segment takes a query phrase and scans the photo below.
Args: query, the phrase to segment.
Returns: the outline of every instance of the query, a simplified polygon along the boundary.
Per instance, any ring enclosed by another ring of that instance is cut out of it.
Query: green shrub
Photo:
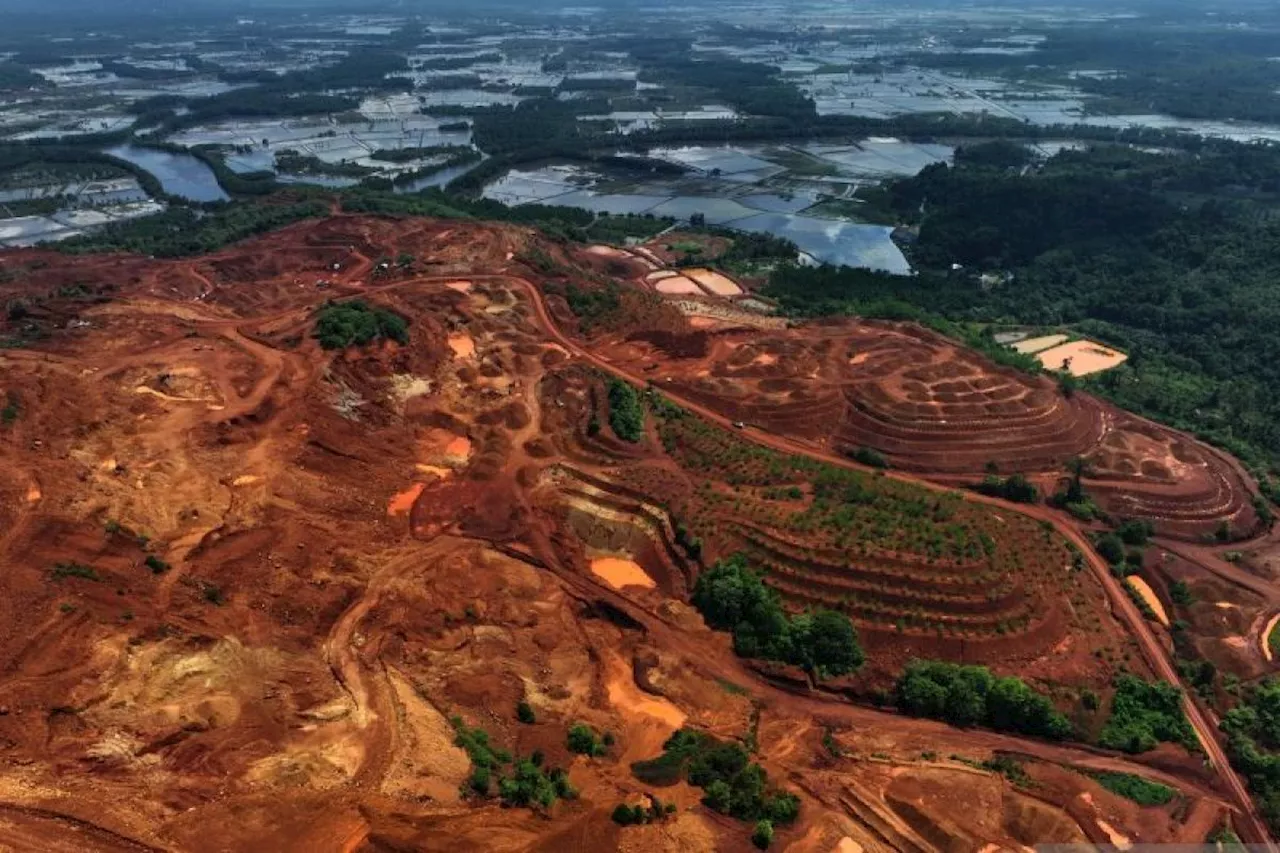
[[[1124,562],[1126,555],[1124,544],[1120,537],[1113,533],[1106,533],[1099,537],[1095,545],[1096,549],[1101,556],[1114,566]]]
[[[1198,750],[1198,741],[1183,713],[1181,705],[1182,696],[1181,689],[1164,682],[1147,683],[1130,674],[1117,676],[1110,716],[1099,737],[1099,745],[1135,754],[1153,749],[1158,743],[1165,742],[1179,744],[1190,750]]]
[[[608,386],[609,418],[611,428],[618,438],[631,442],[639,442],[644,435],[644,409],[637,391],[628,383],[615,379],[609,379]]]
[[[887,459],[878,451],[870,447],[860,446],[851,455],[855,461],[866,466],[878,469],[885,469],[889,467]]]
[[[989,474],[976,486],[976,490],[987,495],[1004,499],[1012,502],[1033,504],[1038,502],[1040,497],[1038,489],[1023,474],[1014,474],[1007,478],[1001,478],[993,474]]]
[[[51,577],[55,581],[70,577],[94,581],[100,581],[100,577],[94,568],[73,562],[59,562],[54,567],[51,573]]]
[[[352,346],[362,346],[376,340],[385,339],[393,340],[403,345],[409,342],[407,322],[402,317],[386,309],[373,308],[359,299],[347,302],[329,303],[318,312],[314,335],[324,349],[342,349]]]
[[[789,617],[782,608],[778,595],[748,568],[741,554],[718,563],[698,577],[691,600],[712,628],[733,632],[735,652],[743,657],[782,661],[803,667],[820,676],[840,676],[856,671],[866,660],[853,625],[844,614],[826,609]]]
[[[154,555],[148,555],[144,561],[144,565],[154,574],[161,574],[169,569],[171,565]]]
[[[1054,709],[1052,703],[1014,676],[997,678],[986,667],[961,665],[938,661],[915,660],[909,663],[895,686],[896,705],[906,714],[937,719],[961,726],[984,725],[995,730],[1016,732],[1055,739],[1064,739],[1074,734],[1069,721]]]
[[[536,715],[532,707],[528,701],[524,700],[520,700],[517,705],[516,712],[517,719],[524,724],[532,724],[536,722]]]
[[[1143,778],[1133,774],[1103,771],[1092,774],[1094,779],[1105,788],[1113,793],[1131,800],[1143,806],[1162,806],[1172,801],[1176,792],[1167,786]]]
[[[704,789],[703,802],[707,807],[740,820],[768,820],[775,824],[788,824],[794,822],[799,813],[799,799],[794,795],[769,788],[767,775],[762,767],[751,761],[748,752],[738,743],[719,741],[708,735],[688,729],[680,729],[666,741],[663,756],[631,765],[633,772],[642,782],[657,777],[674,783],[683,777],[692,785]]]
[[[761,850],[768,849],[772,842],[774,834],[773,824],[768,819],[762,819],[756,823],[751,839],[754,846]]]
[[[605,744],[601,742],[596,733],[587,724],[579,723],[571,727],[568,733],[567,740],[568,749],[573,753],[596,757],[603,755],[607,750]]]

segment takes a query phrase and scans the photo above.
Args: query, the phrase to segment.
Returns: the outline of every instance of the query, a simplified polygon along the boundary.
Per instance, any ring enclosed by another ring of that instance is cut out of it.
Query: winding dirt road
[[[1177,672],[1157,638],[1104,560],[1077,526],[1045,507],[1018,504],[972,493],[968,499],[1050,523],[1065,538],[1079,548],[1108,597],[1113,611],[1127,626],[1137,641],[1148,664],[1156,675],[1172,684],[1181,685]],[[1264,845],[1271,851],[1280,850],[1272,841],[1241,778],[1231,767],[1218,735],[1216,722],[1184,688],[1184,711],[1221,783],[1237,809],[1237,828],[1247,842]],[[500,278],[520,287],[528,296],[539,324],[547,335],[575,356],[637,387],[648,388],[651,380],[630,373],[611,362],[588,351],[560,331],[547,310],[541,291],[529,281],[516,276],[476,276],[475,278]],[[806,456],[835,466],[867,472],[871,469],[811,445],[752,428],[737,431],[744,439],[782,453]],[[733,429],[733,424],[727,417],[663,388],[663,393],[677,404],[726,429]],[[952,490],[926,480],[896,472],[886,472],[892,479],[940,492]]]

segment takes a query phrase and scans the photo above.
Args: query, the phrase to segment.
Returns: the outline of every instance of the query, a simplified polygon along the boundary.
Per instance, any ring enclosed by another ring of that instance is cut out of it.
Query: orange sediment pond
[[[591,559],[590,568],[593,574],[602,579],[610,586],[619,590],[627,586],[638,586],[646,588],[655,588],[655,581],[634,561],[626,558],[610,557]]]
[[[471,281],[461,280],[445,283],[447,288],[463,293],[469,293],[473,286]]]
[[[459,358],[469,358],[473,356],[475,351],[475,344],[473,339],[470,335],[463,332],[457,332],[449,335],[447,341],[455,356]]]
[[[394,495],[388,503],[387,512],[389,516],[408,514],[426,486],[421,483],[416,483],[409,488]]]
[[[471,454],[471,442],[466,436],[457,436],[450,440],[444,449],[444,456],[452,460],[465,460],[469,458]]]

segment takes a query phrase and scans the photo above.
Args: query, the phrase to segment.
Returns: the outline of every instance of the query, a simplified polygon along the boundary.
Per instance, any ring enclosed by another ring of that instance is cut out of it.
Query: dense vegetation
[[[844,675],[856,671],[865,660],[854,626],[844,614],[825,609],[799,615],[788,615],[782,608],[778,594],[766,585],[748,566],[741,554],[718,563],[698,576],[691,600],[712,628],[733,632],[735,652],[744,657],[780,661],[804,667],[818,677]]]
[[[983,725],[993,729],[1056,739],[1072,737],[1073,728],[1067,719],[1055,710],[1051,702],[1016,677],[995,677],[986,667],[918,660],[910,663],[898,680],[894,693],[897,706],[905,713],[942,720],[958,726]]]
[[[1255,686],[1240,705],[1227,713],[1222,720],[1221,729],[1227,736],[1229,753],[1232,763],[1244,776],[1264,817],[1273,830],[1280,831],[1280,680],[1270,679]]]
[[[315,329],[313,335],[324,349],[342,349],[352,346],[362,346],[376,340],[392,340],[403,345],[409,341],[407,322],[401,317],[388,309],[375,308],[360,300],[346,302],[327,304],[317,312]]]
[[[629,442],[639,442],[644,434],[645,409],[635,388],[627,382],[612,378],[608,382],[609,423],[614,433],[617,437]]]
[[[172,207],[160,214],[107,226],[91,234],[58,243],[55,248],[69,253],[132,252],[160,257],[177,257],[204,254],[251,236],[264,233],[304,219],[319,217],[328,213],[327,205],[317,201],[296,201],[278,204],[227,204],[203,214],[184,207]]]
[[[759,764],[751,761],[748,751],[737,743],[720,741],[709,735],[686,728],[677,731],[665,742],[662,756],[633,764],[632,769],[637,778],[649,785],[672,785],[683,779],[704,791],[703,803],[709,808],[743,821],[768,821],[770,826],[790,824],[798,817],[800,803],[796,796],[770,787],[767,774]]]
[[[1131,674],[1117,676],[1109,719],[1099,735],[1099,745],[1136,754],[1155,748],[1159,742],[1177,743],[1192,751],[1199,750],[1198,741],[1182,710],[1182,693],[1180,689],[1165,682],[1147,683]]]

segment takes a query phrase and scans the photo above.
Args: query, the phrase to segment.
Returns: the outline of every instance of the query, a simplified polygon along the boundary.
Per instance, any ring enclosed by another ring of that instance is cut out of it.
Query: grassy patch
[[[1096,781],[1109,791],[1144,806],[1161,806],[1171,802],[1177,792],[1168,786],[1148,780],[1133,774],[1114,772],[1100,772],[1091,774]]]
[[[51,578],[56,581],[68,578],[77,578],[94,581],[101,581],[100,577],[94,568],[73,562],[61,562],[56,564],[51,572]]]

